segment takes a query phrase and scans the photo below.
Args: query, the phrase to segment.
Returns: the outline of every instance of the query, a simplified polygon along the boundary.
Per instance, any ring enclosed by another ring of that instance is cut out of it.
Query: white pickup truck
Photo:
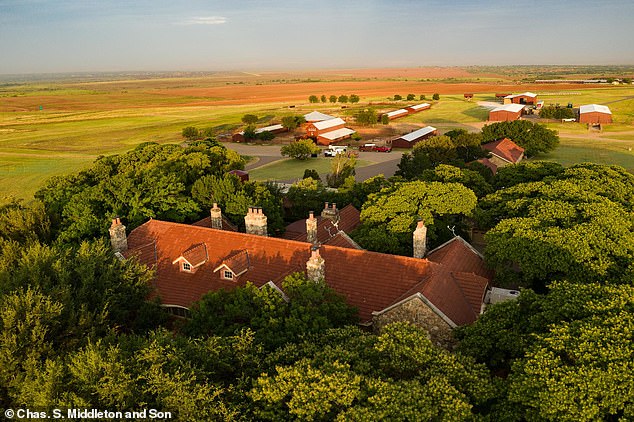
[[[340,153],[342,154],[347,152],[347,146],[329,146],[324,152],[324,156],[329,157],[333,157]]]

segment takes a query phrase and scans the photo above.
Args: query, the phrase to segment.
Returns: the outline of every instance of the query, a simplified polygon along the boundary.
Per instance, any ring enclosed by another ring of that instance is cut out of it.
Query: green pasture
[[[588,162],[592,162],[601,164],[618,165],[623,167],[634,174],[634,139],[627,141],[609,141],[601,139],[580,139],[562,138],[560,145],[556,150],[549,153],[539,155],[534,159],[553,161],[557,162],[566,166],[577,163]]]
[[[340,104],[299,104],[290,110],[285,103],[185,107],[172,105],[183,101],[183,97],[166,97],[149,90],[134,91],[135,85],[114,87],[94,83],[84,87],[47,85],[34,87],[28,85],[0,86],[0,100],[8,104],[17,96],[27,97],[20,110],[0,112],[0,198],[11,196],[27,199],[52,175],[63,174],[81,169],[99,155],[125,152],[141,142],[182,143],[181,130],[188,125],[202,129],[212,128],[216,134],[226,134],[242,126],[241,117],[248,113],[260,116],[259,126],[287,115],[300,115],[316,109],[329,114],[353,116],[359,109],[368,107],[368,101],[385,101],[385,98],[363,98],[361,103],[342,109]],[[571,87],[570,92],[549,93],[546,84],[539,95],[548,104],[573,102],[575,106],[587,103],[607,104],[613,112],[614,124],[605,126],[601,134],[590,133],[584,125],[576,123],[552,123],[547,125],[561,132],[562,146],[545,158],[568,164],[583,160],[620,164],[632,171],[634,157],[628,149],[634,140],[634,87],[611,87],[582,90]],[[439,102],[428,100],[433,108],[397,120],[392,124],[405,123],[430,124],[445,130],[460,127],[475,129],[487,119],[488,110],[477,105],[477,101],[494,101],[493,94],[476,94],[472,101],[466,101],[462,95],[442,95]],[[306,162],[283,161],[252,171],[255,179],[291,179],[301,177],[305,168],[313,168],[321,173],[329,172],[329,160],[317,159]],[[125,103],[124,107],[108,110],[108,99],[116,97],[117,104]],[[84,104],[84,107],[64,112],[64,104]],[[419,101],[395,103],[394,109]],[[39,103],[44,103],[43,111],[38,110]],[[523,91],[519,85],[514,92]],[[389,109],[389,105],[376,108]],[[359,166],[370,164],[359,162]]]
[[[306,169],[316,170],[319,174],[330,173],[330,164],[333,158],[318,157],[306,160],[286,159],[282,159],[257,168],[253,170],[249,171],[250,180],[290,180],[301,179]],[[356,168],[367,166],[375,163],[365,160],[357,160]]]

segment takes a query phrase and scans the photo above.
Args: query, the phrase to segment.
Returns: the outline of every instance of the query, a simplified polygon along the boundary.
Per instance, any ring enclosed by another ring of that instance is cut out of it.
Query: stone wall
[[[456,342],[453,336],[452,329],[448,324],[418,297],[414,297],[409,300],[379,315],[374,316],[373,323],[375,331],[380,332],[383,327],[388,324],[394,322],[406,321],[424,329],[428,332],[430,340],[437,345],[447,349],[451,349],[455,346]]]

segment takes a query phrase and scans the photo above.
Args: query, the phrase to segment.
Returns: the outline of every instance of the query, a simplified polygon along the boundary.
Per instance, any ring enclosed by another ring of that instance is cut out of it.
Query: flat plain
[[[143,142],[182,143],[181,129],[190,126],[206,129],[220,138],[241,127],[241,117],[248,113],[260,116],[259,125],[276,122],[286,115],[302,114],[314,110],[350,118],[360,109],[372,107],[380,111],[392,110],[419,101],[420,95],[433,104],[432,109],[393,122],[388,129],[379,127],[360,131],[366,140],[376,134],[403,133],[416,127],[428,124],[438,127],[442,132],[453,128],[480,129],[485,123],[488,113],[478,102],[492,102],[498,92],[516,93],[533,90],[548,104],[607,104],[613,112],[614,124],[605,126],[602,132],[588,131],[585,125],[574,123],[546,123],[560,132],[562,143],[558,149],[543,158],[569,164],[581,161],[619,164],[634,172],[634,86],[619,85],[538,84],[519,82],[516,76],[489,69],[441,68],[332,70],[295,72],[223,73],[190,76],[174,74],[162,77],[119,77],[103,80],[97,77],[71,78],[48,81],[8,81],[0,84],[0,203],[11,197],[28,200],[48,177],[78,170],[86,166],[99,155],[121,153]],[[345,95],[356,94],[362,98],[358,104],[308,103],[309,95]],[[395,94],[417,96],[415,101],[391,101]],[[475,93],[471,101],[464,100],[463,93]],[[433,93],[440,93],[440,101],[430,101]],[[264,173],[268,178],[276,169],[271,166]]]

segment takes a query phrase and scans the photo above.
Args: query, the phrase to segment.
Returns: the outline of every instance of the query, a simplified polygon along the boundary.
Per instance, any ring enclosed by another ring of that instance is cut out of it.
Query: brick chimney
[[[309,211],[309,217],[306,221],[307,241],[312,244],[316,244],[318,240],[317,233],[317,220],[314,216],[314,211]]]
[[[321,213],[321,217],[324,218],[330,219],[333,223],[337,223],[339,220],[339,211],[337,208],[336,203],[331,203],[325,202],[325,205],[323,210]]]
[[[416,228],[413,234],[413,258],[422,258],[426,255],[427,249],[426,241],[427,233],[427,229],[422,220],[419,220]]]
[[[122,253],[128,249],[126,233],[126,228],[121,222],[119,217],[112,220],[112,223],[109,231],[112,249],[116,252]]]
[[[318,247],[314,246],[311,249],[311,256],[306,264],[306,271],[308,279],[314,282],[320,282],[324,281],[325,277],[325,261],[320,255]]]
[[[210,210],[211,222],[211,226],[212,228],[222,230],[222,212],[220,208],[218,207],[217,203],[213,203],[213,207]]]
[[[267,217],[263,212],[262,208],[258,207],[249,207],[248,212],[244,219],[246,228],[246,233],[258,235],[263,236],[267,236]]]

